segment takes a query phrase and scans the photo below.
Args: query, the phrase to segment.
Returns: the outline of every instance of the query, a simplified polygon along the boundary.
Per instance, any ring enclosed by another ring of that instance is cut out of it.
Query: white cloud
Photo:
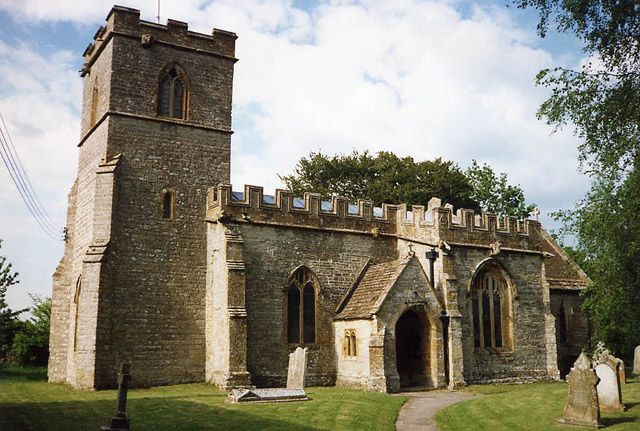
[[[81,84],[72,65],[73,55],[63,49],[43,56],[27,46],[10,46],[0,40],[0,75],[3,79],[0,83],[0,108],[19,156],[42,203],[56,226],[64,227],[66,210],[66,195],[75,175],[77,155],[76,148],[79,132],[79,111]],[[8,300],[17,308],[28,306],[27,292],[50,295],[50,277],[60,256],[62,245],[50,239],[31,218],[4,167],[0,170],[0,201],[10,204],[0,206],[0,238],[4,239],[2,254],[8,256],[20,274],[21,284],[8,290]]]
[[[576,140],[567,132],[550,135],[550,128],[535,118],[537,107],[547,95],[546,90],[533,86],[537,70],[557,63],[548,51],[535,47],[535,29],[516,28],[509,11],[480,2],[459,13],[459,1],[334,1],[317,4],[311,11],[295,7],[293,1],[224,1],[188,0],[179,2],[162,2],[162,16],[189,22],[190,29],[205,32],[217,27],[238,32],[234,108],[232,179],[237,190],[245,183],[264,185],[267,191],[281,185],[275,173],[290,173],[298,159],[312,151],[337,152],[390,150],[419,159],[442,157],[467,166],[472,158],[487,162],[523,187],[527,196],[542,207],[543,212],[569,206],[586,191],[587,181],[576,174]],[[0,89],[0,107],[14,126],[14,139],[24,144],[23,156],[30,171],[38,173],[38,184],[60,221],[63,217],[66,193],[75,173],[80,81],[71,64],[72,56],[63,50],[41,56],[28,47],[9,47],[0,43],[0,71],[5,78]],[[0,8],[27,24],[44,21],[101,22],[111,6],[111,1],[78,2],[69,0],[0,0]],[[125,5],[141,9],[143,19],[154,20],[156,1],[136,0]],[[6,227],[26,218],[23,211],[1,209],[0,222]],[[25,221],[17,226],[16,240],[28,236],[34,227]],[[1,198],[16,201],[4,184],[0,186]]]

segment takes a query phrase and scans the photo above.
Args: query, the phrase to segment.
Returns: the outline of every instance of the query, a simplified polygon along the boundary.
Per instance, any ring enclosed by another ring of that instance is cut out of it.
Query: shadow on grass
[[[636,422],[636,419],[631,417],[617,417],[613,418],[601,417],[601,423],[606,426],[611,426],[619,424],[630,423]]]
[[[169,429],[197,431],[204,430],[282,430],[323,431],[327,428],[318,428],[308,424],[296,423],[279,417],[276,409],[265,415],[263,410],[259,415],[246,408],[248,406],[222,408],[213,404],[217,402],[213,399],[195,402],[173,397],[161,398],[141,398],[133,399],[128,402],[127,416],[131,419],[131,427],[140,430]],[[98,428],[107,424],[109,418],[114,412],[115,400],[103,400],[81,401],[75,400],[70,402],[16,403],[0,403],[0,429],[20,431],[44,430],[55,431],[84,431]]]
[[[0,366],[0,379],[5,378],[21,380],[46,380],[47,376],[47,369],[44,367],[24,367],[4,366]]]

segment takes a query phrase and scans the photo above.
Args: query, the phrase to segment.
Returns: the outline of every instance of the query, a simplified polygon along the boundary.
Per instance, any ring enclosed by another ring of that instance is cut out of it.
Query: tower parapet
[[[187,23],[168,18],[166,25],[140,20],[140,10],[119,6],[114,6],[106,17],[106,26],[101,26],[94,35],[94,41],[89,44],[83,54],[85,62],[81,72],[82,76],[89,73],[91,66],[100,53],[103,47],[107,45],[111,38],[116,35],[139,40],[143,47],[150,47],[154,44],[178,46],[183,49],[211,55],[225,57],[235,61],[235,41],[238,37],[235,33],[214,28],[211,35],[189,31]]]

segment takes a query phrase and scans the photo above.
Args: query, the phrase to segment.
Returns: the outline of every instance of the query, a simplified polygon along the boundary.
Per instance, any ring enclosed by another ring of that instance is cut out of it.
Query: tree
[[[410,157],[401,158],[390,152],[382,151],[373,156],[367,151],[361,153],[356,151],[348,155],[336,155],[329,157],[319,152],[300,159],[294,173],[280,177],[288,189],[301,196],[304,192],[315,192],[325,196],[344,196],[353,200],[360,199],[369,199],[377,206],[383,203],[393,204],[424,205],[433,197],[438,197],[456,207],[479,209],[477,204],[470,196],[472,192],[470,185],[460,168],[452,162],[439,159],[431,161],[416,162]]]
[[[523,191],[517,186],[508,185],[505,173],[498,177],[488,165],[479,166],[476,162],[465,173],[453,162],[440,159],[417,162],[411,157],[401,158],[390,152],[383,151],[373,155],[365,151],[361,153],[355,151],[348,155],[327,156],[321,153],[311,153],[299,161],[294,173],[280,177],[288,188],[298,195],[302,195],[305,191],[318,193],[324,196],[344,196],[353,200],[366,199],[373,201],[376,206],[385,203],[393,204],[426,205],[432,197],[437,197],[457,208],[465,208],[526,217],[531,207],[525,204]]]
[[[3,360],[12,343],[16,328],[17,316],[26,310],[12,311],[6,301],[6,296],[7,288],[18,283],[18,273],[12,270],[12,264],[8,262],[6,256],[0,256],[0,361]],[[2,240],[0,240],[0,249],[2,245]]]
[[[620,355],[629,355],[633,346],[640,342],[640,276],[638,265],[640,254],[640,224],[638,217],[640,201],[640,4],[635,0],[514,0],[514,4],[522,8],[535,8],[540,14],[538,30],[541,37],[545,36],[551,22],[555,21],[558,31],[573,33],[583,41],[588,60],[577,70],[562,67],[542,70],[537,77],[537,84],[551,88],[551,96],[540,107],[538,115],[557,129],[569,124],[574,124],[576,133],[583,141],[579,148],[582,169],[593,178],[591,190],[572,210],[558,213],[558,217],[565,222],[563,233],[576,235],[578,242],[575,251],[583,257],[593,282],[584,292],[585,306],[592,316],[597,337]]]
[[[22,324],[20,328],[16,333],[13,341],[12,352],[13,359],[20,365],[46,365],[48,360],[49,352],[50,317],[51,313],[51,298],[43,298],[38,295],[30,295],[34,305],[29,309],[32,315],[31,319],[21,322]]]
[[[520,187],[508,184],[506,173],[501,173],[498,177],[494,172],[490,166],[485,163],[481,166],[474,159],[471,166],[465,172],[467,178],[472,188],[471,198],[475,200],[483,211],[495,214],[513,216],[524,219],[528,217],[535,207],[533,204],[526,205],[524,193]]]

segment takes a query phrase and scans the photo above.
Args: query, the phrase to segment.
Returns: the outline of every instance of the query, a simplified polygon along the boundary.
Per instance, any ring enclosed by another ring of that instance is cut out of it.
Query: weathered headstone
[[[116,414],[109,419],[109,426],[101,426],[101,431],[119,431],[130,430],[130,425],[129,420],[126,416],[126,401],[128,388],[128,384],[130,380],[130,365],[125,363],[121,364],[121,370],[118,374],[118,394]]]
[[[635,348],[634,355],[634,357],[633,374],[638,375],[640,375],[640,345]]]
[[[306,364],[307,348],[303,348],[297,347],[296,350],[289,355],[289,363],[286,389],[304,389],[306,373]]]
[[[622,402],[619,371],[621,361],[613,356],[606,349],[598,353],[596,360],[595,370],[599,380],[597,388],[599,404],[602,411],[623,411],[624,409]]]
[[[627,383],[626,378],[626,374],[624,361],[620,360],[622,359],[617,358],[617,359],[619,362],[619,376],[620,384],[625,384]]]
[[[563,415],[559,422],[565,424],[593,427],[600,427],[600,414],[598,398],[598,394],[596,389],[599,379],[592,367],[592,362],[583,352],[578,358],[567,377],[567,381],[569,387],[567,399]]]

